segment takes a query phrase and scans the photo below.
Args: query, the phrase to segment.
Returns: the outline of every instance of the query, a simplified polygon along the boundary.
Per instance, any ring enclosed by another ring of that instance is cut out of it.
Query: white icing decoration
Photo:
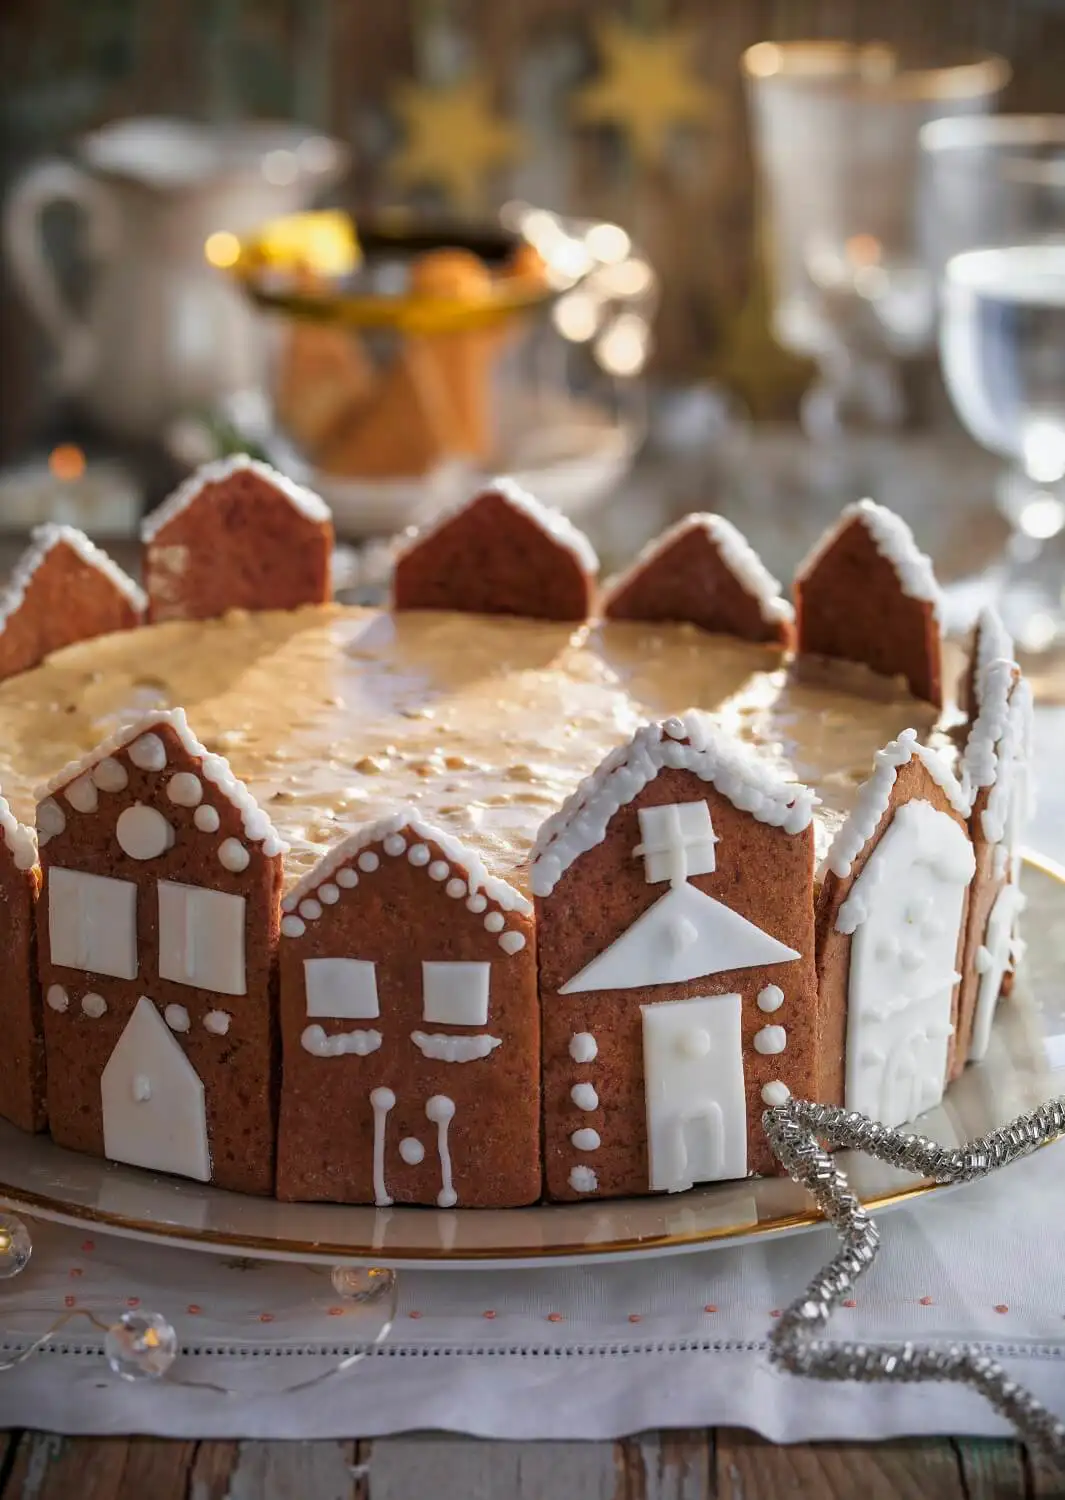
[[[437,1126],[437,1146],[441,1175],[441,1188],[437,1196],[437,1205],[442,1208],[452,1208],[457,1202],[457,1194],[453,1185],[451,1160],[448,1141],[449,1128],[456,1111],[455,1102],[446,1095],[433,1095],[425,1105],[427,1118]]]
[[[316,895],[318,900],[326,905],[332,905],[338,903],[340,896],[340,891],[336,884],[328,882],[318,888]]]
[[[429,1034],[415,1029],[410,1038],[426,1058],[452,1063],[462,1063],[487,1057],[501,1044],[503,1039],[485,1034],[474,1036],[457,1036],[437,1033]]]
[[[588,1032],[578,1032],[572,1036],[569,1045],[569,1054],[573,1061],[583,1064],[593,1062],[598,1054],[598,1045],[593,1035]]]
[[[64,790],[64,796],[68,802],[76,811],[87,814],[96,811],[98,807],[98,789],[90,774],[84,774],[68,785]]]
[[[195,808],[201,803],[203,796],[203,787],[199,777],[192,772],[182,771],[172,776],[167,784],[167,795],[170,801],[176,805],[189,808]]]
[[[431,857],[430,852],[427,846],[423,844],[415,844],[408,850],[408,859],[411,864],[419,867],[428,865]]]
[[[201,832],[210,833],[217,832],[220,826],[220,815],[215,807],[208,805],[200,805],[195,810],[193,820],[196,828]]]
[[[691,709],[683,715],[641,727],[629,742],[613,751],[542,826],[537,837],[531,871],[531,885],[536,896],[548,897],[563,874],[580,856],[601,843],[615,814],[630,802],[667,767],[688,770],[710,784],[737,807],[766,824],[796,835],[810,825],[813,816],[814,794],[803,785],[787,781],[720,730],[710,715]]]
[[[128,748],[129,758],[136,767],[149,772],[159,772],[167,765],[167,755],[163,740],[155,733],[145,733],[131,743]]]
[[[226,838],[220,845],[218,851],[219,861],[226,870],[232,873],[240,873],[248,867],[250,860],[250,854],[246,847],[236,838]]]
[[[88,992],[81,998],[81,1009],[86,1016],[92,1019],[97,1019],[103,1016],[109,1009],[105,998],[97,992]]]
[[[24,600],[28,588],[38,570],[55,547],[65,543],[81,560],[103,575],[127,601],[137,615],[143,615],[147,604],[146,596],[136,583],[81,531],[69,525],[46,523],[35,528],[31,534],[31,544],[18,560],[0,597],[0,631],[4,628]]]
[[[439,961],[422,961],[423,1015],[425,1021],[448,1025],[483,1026],[488,1021],[490,964],[486,962]]]
[[[280,929],[283,936],[293,938],[302,937],[306,931],[306,925],[299,917],[287,914],[281,918]]]
[[[359,884],[357,871],[350,867],[345,867],[336,871],[335,878],[336,884],[340,887],[346,889],[353,889]]]
[[[990,970],[994,962],[991,950],[986,946],[982,944],[976,948],[973,965],[976,972],[982,975]]]
[[[40,801],[36,809],[36,827],[39,843],[42,847],[53,837],[64,833],[66,825],[66,816],[58,802],[50,797]]]
[[[231,1022],[231,1015],[227,1011],[214,1009],[207,1012],[203,1019],[203,1025],[210,1034],[222,1037],[228,1033]]]
[[[241,453],[202,465],[142,521],[140,534],[142,542],[151,543],[167,525],[196,501],[207,486],[222,483],[236,474],[247,472],[260,478],[289,503],[298,514],[315,523],[331,522],[331,511],[317,494],[297,484],[269,465]]]
[[[903,519],[889,509],[868,499],[863,499],[844,508],[837,522],[820,540],[800,565],[796,577],[799,583],[807,577],[850,524],[857,518],[862,522],[878,553],[890,563],[896,572],[901,590],[908,597],[931,604],[935,621],[940,622],[942,618],[942,594],[936,580],[930,559],[919,550],[910,528]]]
[[[407,849],[406,841],[400,833],[388,834],[381,843],[385,853],[392,857],[397,857],[403,854]]]
[[[762,1101],[773,1108],[785,1104],[791,1096],[791,1092],[787,1085],[779,1080],[773,1080],[762,1086],[761,1093]]]
[[[586,1112],[595,1111],[599,1106],[599,1098],[594,1086],[589,1083],[583,1082],[571,1086],[571,1098],[576,1107]]]
[[[181,1174],[204,1182],[211,1179],[204,1086],[188,1057],[147,997],[141,996],[101,1075],[104,1153],[107,1158],[157,1171]]]
[[[0,794],[0,833],[18,871],[26,871],[32,869],[38,862],[38,839],[35,831],[19,823],[12,814],[7,800]]]
[[[307,921],[314,921],[321,917],[322,913],[322,907],[316,899],[312,898],[308,898],[300,903],[299,911],[299,915]]]
[[[471,913],[478,914],[482,913],[486,910],[487,904],[487,900],[483,894],[478,893],[469,896],[466,902],[466,907]]]
[[[446,894],[453,899],[460,899],[466,896],[467,892],[466,882],[456,876],[449,879],[445,888]]]
[[[916,731],[910,728],[875,754],[873,774],[858,790],[852,811],[835,836],[827,856],[827,866],[840,880],[847,877],[856,858],[875,833],[881,819],[888,809],[899,768],[907,764],[916,756],[946,796],[951,806],[963,817],[967,818],[971,809],[971,799],[939,753],[918,743]],[[837,915],[836,930],[845,934],[852,933],[862,918],[857,907],[851,909],[847,900]]]
[[[715,872],[717,835],[713,831],[709,808],[704,800],[639,809],[637,813],[642,840],[632,853],[644,859],[646,883],[657,883],[668,880],[672,885],[682,885],[688,877]]]
[[[897,808],[888,826],[854,885],[857,890],[874,871],[875,894],[851,944],[847,1008],[845,1108],[863,1112],[891,1127],[906,1122],[938,1103],[944,1092],[954,986],[957,981],[954,964],[966,890],[975,869],[973,850],[963,827],[925,800],[913,800]],[[920,965],[907,969],[902,958],[909,945],[900,942],[896,957],[881,937],[907,932],[906,910],[927,897],[941,917],[942,930],[922,946]]]
[[[979,612],[975,634],[975,659],[973,663],[973,682],[975,706],[978,711],[982,703],[985,675],[990,663],[998,658],[1013,661],[1015,654],[1014,643],[997,612],[990,606],[986,606]]]
[[[742,1051],[740,994],[731,994],[642,1005],[644,1077],[650,1189],[675,1192],[703,1182],[746,1176],[747,1168],[747,1112]],[[698,1030],[710,1041],[706,1051],[686,1045],[688,1037]]]
[[[120,978],[135,979],[138,971],[136,924],[137,885],[129,881],[55,867],[47,875],[50,953],[52,964]]]
[[[377,1087],[370,1092],[370,1100],[373,1113],[373,1174],[375,1205],[379,1207],[389,1207],[393,1201],[388,1192],[385,1171],[387,1116],[396,1103],[395,1093],[388,1087]]]
[[[591,1167],[581,1164],[573,1167],[570,1171],[568,1179],[570,1187],[578,1193],[592,1193],[598,1189],[598,1181],[596,1173]]]
[[[158,973],[161,978],[221,994],[242,995],[246,993],[245,954],[245,898],[239,895],[168,881],[159,881],[158,886],[159,939]]]
[[[404,1137],[399,1144],[399,1154],[404,1163],[411,1165],[418,1165],[423,1161],[425,1154],[425,1149],[423,1145],[416,1137]]]
[[[784,1051],[787,1043],[786,1029],[779,1025],[767,1025],[757,1031],[753,1039],[755,1050],[764,1055],[775,1055]]]
[[[449,865],[444,861],[434,861],[427,867],[427,872],[431,879],[438,882],[445,880],[449,875]]]
[[[690,884],[672,887],[634,921],[630,927],[559,989],[562,994],[611,989],[630,989],[653,985],[681,982],[721,972],[798,960],[802,956],[717,900]],[[698,941],[679,949],[674,938],[674,924],[682,919],[695,925]]]
[[[527,940],[523,934],[515,931],[507,931],[500,934],[498,941],[500,946],[507,955],[513,956],[524,948]]]
[[[53,983],[47,990],[46,999],[50,1008],[59,1013],[65,1012],[69,1005],[69,997],[65,987]]]
[[[123,764],[115,758],[108,756],[101,760],[91,771],[92,779],[99,790],[111,794],[124,790],[128,784],[128,774]]]
[[[712,1049],[712,1040],[709,1032],[703,1027],[694,1026],[683,1032],[677,1037],[676,1044],[680,1052],[684,1057],[694,1060],[706,1057]]]
[[[334,957],[304,959],[304,973],[307,1015],[340,1019],[371,1019],[379,1016],[380,1012],[376,978],[376,965],[373,961]]]
[[[1026,899],[1015,884],[1006,884],[998,892],[989,915],[982,945],[978,950],[978,955],[985,955],[985,962],[976,965],[980,977],[968,1060],[978,1062],[984,1059],[988,1049],[994,1017],[1004,977],[1010,965],[1014,930],[1017,917],[1024,907]]]
[[[784,991],[778,986],[771,983],[758,992],[757,1003],[760,1010],[766,1013],[772,1013],[780,1008],[784,1000]]]
[[[622,593],[639,575],[689,533],[703,531],[726,567],[747,594],[758,603],[761,616],[766,623],[790,622],[794,616],[793,608],[780,594],[780,584],[768,571],[748,541],[734,525],[723,517],[712,513],[690,513],[645,545],[628,569],[607,584],[602,613],[608,614],[611,600]]]
[[[166,1006],[164,1012],[164,1019],[172,1031],[179,1033],[187,1033],[190,1028],[190,1017],[187,1008],[183,1005],[171,1003]]]
[[[382,1044],[382,1034],[374,1029],[358,1029],[329,1035],[319,1023],[306,1026],[301,1035],[301,1044],[305,1050],[315,1056],[324,1058],[348,1055],[366,1056],[378,1050]]]
[[[587,1127],[575,1130],[570,1137],[571,1143],[576,1149],[584,1151],[594,1151],[600,1148],[601,1138],[597,1130]]]
[[[366,873],[371,873],[377,870],[379,866],[379,857],[373,850],[366,850],[358,855],[357,863],[360,870]]]
[[[493,911],[488,913],[484,918],[483,923],[486,930],[491,933],[499,933],[503,928],[505,924],[505,920],[502,913]]]
[[[167,851],[174,843],[174,831],[165,817],[155,809],[138,803],[121,811],[116,824],[116,837],[121,850],[131,858],[142,861],[154,859]]]

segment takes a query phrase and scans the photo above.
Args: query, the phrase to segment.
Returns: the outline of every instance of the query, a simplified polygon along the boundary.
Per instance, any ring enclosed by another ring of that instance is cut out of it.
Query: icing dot
[[[93,768],[91,773],[93,781],[100,790],[109,793],[115,793],[124,789],[128,784],[128,775],[122,763],[113,757],[106,757]]]
[[[765,1026],[754,1035],[754,1044],[755,1050],[762,1054],[772,1055],[782,1052],[786,1046],[786,1029],[781,1026]]]
[[[210,833],[217,832],[220,825],[220,817],[217,809],[209,805],[201,805],[196,808],[193,820],[196,828],[201,832]]]
[[[395,857],[402,855],[406,849],[406,841],[399,833],[391,833],[384,838],[382,846],[386,854]]]
[[[61,834],[66,828],[66,817],[59,803],[52,798],[47,798],[39,804],[36,810],[36,827],[42,843],[46,843],[51,837]]]
[[[596,1191],[598,1187],[598,1182],[596,1174],[592,1168],[585,1165],[577,1165],[572,1168],[569,1174],[569,1185],[575,1191],[581,1193],[587,1193]]]
[[[152,1093],[150,1079],[145,1074],[139,1074],[134,1077],[132,1084],[132,1095],[135,1102],[146,1102],[150,1100]]]
[[[399,1144],[399,1152],[402,1160],[406,1163],[412,1165],[419,1164],[425,1157],[425,1148],[420,1141],[412,1137],[404,1137]]]
[[[377,870],[379,866],[379,857],[373,850],[366,850],[359,854],[357,862],[360,869],[365,872],[373,872]]]
[[[484,919],[484,926],[486,930],[493,933],[497,933],[501,931],[505,924],[504,916],[500,912],[494,911],[488,913]]]
[[[762,989],[757,996],[757,1003],[760,1010],[767,1013],[775,1012],[783,1004],[784,998],[783,990],[779,986],[771,984]]]
[[[587,1112],[595,1111],[599,1105],[599,1100],[596,1090],[590,1083],[582,1082],[574,1085],[571,1089],[571,1098],[574,1104],[580,1109]]]
[[[164,1012],[164,1018],[167,1024],[173,1031],[183,1033],[188,1032],[190,1028],[190,1019],[188,1010],[183,1005],[171,1003],[166,1006]]]
[[[157,734],[148,733],[141,736],[130,745],[127,752],[132,763],[139,768],[146,771],[160,771],[166,766],[167,758],[164,742]]]
[[[448,896],[457,899],[464,897],[467,891],[466,882],[456,877],[448,880],[445,890]]]
[[[429,863],[430,859],[430,852],[427,846],[423,844],[415,844],[408,850],[408,858],[411,864],[418,866],[423,866]]]
[[[487,899],[482,893],[475,893],[470,895],[466,902],[466,906],[469,911],[476,914],[484,912],[487,906]]]
[[[81,1009],[86,1016],[95,1019],[104,1015],[108,1009],[106,999],[101,995],[94,992],[88,992],[81,998]]]
[[[499,938],[499,946],[509,955],[515,954],[524,948],[526,944],[526,939],[522,933],[514,931],[509,931],[501,934]]]
[[[246,869],[250,862],[250,854],[244,845],[236,838],[226,838],[220,845],[218,851],[218,859],[225,869],[233,873],[238,873]]]
[[[570,1139],[572,1144],[576,1149],[586,1151],[593,1151],[598,1149],[601,1143],[600,1134],[593,1128],[581,1128],[572,1133]]]
[[[762,1100],[768,1105],[772,1107],[783,1105],[790,1097],[790,1088],[779,1080],[774,1080],[765,1084],[761,1090]]]
[[[573,1035],[569,1044],[569,1054],[576,1063],[590,1063],[598,1056],[598,1045],[593,1035],[588,1032],[578,1032]]]
[[[213,1035],[223,1036],[228,1033],[231,1021],[231,1017],[229,1013],[223,1010],[211,1010],[204,1015],[203,1023],[206,1030]]]
[[[83,813],[90,813],[96,811],[98,804],[98,796],[97,787],[88,773],[77,778],[66,787],[63,794],[72,807],[76,810]]]
[[[428,1119],[434,1123],[439,1123],[450,1120],[455,1116],[456,1108],[454,1101],[447,1096],[441,1095],[434,1095],[426,1103],[425,1112]]]
[[[355,888],[358,884],[358,875],[356,871],[349,866],[345,866],[335,873],[335,880],[337,885],[346,889]]]
[[[298,909],[301,916],[308,920],[316,920],[322,916],[322,908],[319,902],[312,898],[308,898],[300,902]]]
[[[199,777],[190,772],[180,772],[171,777],[167,785],[167,797],[176,805],[193,808],[202,801],[203,787]]]
[[[289,914],[282,917],[280,925],[281,933],[287,937],[299,937],[305,934],[306,928],[304,922],[297,916]]]
[[[449,876],[449,865],[444,861],[437,860],[431,863],[428,867],[427,874],[435,881],[443,881]]]
[[[684,1032],[678,1039],[678,1049],[683,1056],[692,1059],[698,1059],[707,1056],[711,1049],[711,1038],[709,1032],[703,1028],[693,1027]]]
[[[139,860],[149,860],[157,857],[171,847],[174,841],[174,832],[166,818],[155,809],[139,804],[126,809],[119,815],[116,825],[116,838],[121,848],[129,857]]]
[[[339,901],[340,892],[338,886],[332,883],[327,882],[317,889],[316,895],[319,901],[327,905],[335,904]]]
[[[55,1011],[61,1013],[67,1010],[69,1003],[69,997],[65,988],[57,984],[53,984],[48,989],[46,997],[49,1007]]]

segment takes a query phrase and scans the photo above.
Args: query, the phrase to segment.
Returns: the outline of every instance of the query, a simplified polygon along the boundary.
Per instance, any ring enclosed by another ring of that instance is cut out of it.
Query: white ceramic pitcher
[[[240,293],[205,257],[206,239],[220,230],[240,234],[273,217],[298,210],[342,176],[349,157],[343,144],[294,124],[259,122],[213,127],[175,119],[145,117],[116,122],[79,140],[75,163],[56,159],[33,165],[13,187],[3,213],[5,248],[22,292],[56,348],[56,384],[113,435],[157,439],[164,424],[180,413],[210,405],[222,396],[261,384],[261,324]],[[75,205],[85,217],[85,248],[94,268],[86,310],[70,306],[43,246],[42,215],[61,201]]]

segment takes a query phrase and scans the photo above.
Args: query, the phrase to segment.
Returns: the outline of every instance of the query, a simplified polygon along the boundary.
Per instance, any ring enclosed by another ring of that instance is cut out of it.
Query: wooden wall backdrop
[[[146,111],[216,118],[245,114],[299,117],[341,135],[355,146],[355,168],[347,190],[356,211],[396,199],[381,171],[398,139],[388,101],[398,81],[424,72],[426,27],[445,23],[457,63],[487,70],[501,110],[517,121],[535,144],[529,157],[488,186],[485,209],[512,196],[618,219],[642,241],[662,274],[664,295],[657,335],[657,369],[674,379],[712,375],[735,384],[756,414],[779,415],[792,409],[807,373],[775,348],[766,329],[766,301],[755,252],[753,182],[738,61],[746,46],[763,39],[834,38],[887,41],[923,58],[996,50],[1011,59],[1015,75],[1003,107],[1030,110],[1065,109],[1065,0],[587,0],[0,0],[0,188],[32,157],[62,148],[80,131],[117,116]],[[638,169],[611,127],[576,127],[569,102],[574,89],[595,74],[594,22],[608,12],[652,28],[684,21],[694,31],[693,62],[720,104],[714,127],[678,138],[661,168]],[[0,457],[24,442],[42,418],[45,402],[39,343],[5,282],[0,290]]]

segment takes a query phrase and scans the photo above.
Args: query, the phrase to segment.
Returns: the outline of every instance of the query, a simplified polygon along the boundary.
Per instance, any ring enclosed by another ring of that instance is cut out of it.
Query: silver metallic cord
[[[963,1147],[950,1150],[925,1138],[886,1127],[845,1109],[796,1100],[764,1111],[763,1125],[775,1155],[793,1179],[812,1193],[821,1211],[840,1233],[841,1247],[829,1264],[822,1268],[769,1332],[770,1359],[790,1372],[817,1379],[874,1382],[950,1381],[970,1386],[1007,1418],[1030,1445],[1054,1456],[1065,1456],[1065,1424],[1046,1410],[1025,1388],[1009,1378],[999,1364],[964,1345],[873,1344],[831,1341],[820,1337],[834,1308],[849,1295],[861,1274],[874,1262],[879,1246],[879,1232],[824,1146],[861,1151],[891,1165],[948,1184],[975,1180],[1028,1154],[1065,1132],[1065,1098],[1060,1098]]]

